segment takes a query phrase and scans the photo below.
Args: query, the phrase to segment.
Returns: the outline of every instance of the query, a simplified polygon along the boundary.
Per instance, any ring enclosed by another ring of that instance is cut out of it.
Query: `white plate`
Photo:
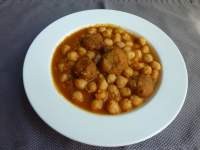
[[[64,17],[54,22],[44,29],[34,40],[29,49],[25,59],[23,71],[23,78],[25,90],[29,100],[32,106],[39,116],[50,126],[57,131],[65,136],[77,141],[93,145],[104,146],[119,146],[133,144],[148,139],[168,126],[175,118],[183,105],[186,95],[188,83],[187,70],[183,59],[177,47],[169,37],[160,29],[151,23],[137,16],[123,12],[111,10],[89,10],[72,14]],[[160,57],[163,68],[163,72],[162,81],[159,90],[149,103],[137,110],[123,115],[113,116],[96,115],[85,111],[75,106],[58,93],[53,84],[50,67],[52,56],[56,47],[63,39],[67,35],[81,28],[95,24],[101,24],[104,23],[108,23],[118,25],[131,31],[133,31],[147,38],[157,51]]]

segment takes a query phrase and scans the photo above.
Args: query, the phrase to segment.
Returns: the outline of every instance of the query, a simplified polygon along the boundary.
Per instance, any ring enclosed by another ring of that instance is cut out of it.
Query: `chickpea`
[[[112,30],[113,32],[112,28],[108,28],[107,31],[108,32],[112,34]]]
[[[101,100],[93,100],[91,103],[91,109],[94,110],[101,110],[103,107],[103,101]]]
[[[107,100],[108,96],[108,92],[104,90],[99,90],[95,95],[96,99],[101,100]]]
[[[87,54],[88,58],[92,59],[95,58],[96,55],[94,51],[88,51]]]
[[[135,44],[132,46],[136,49],[139,49],[140,47],[140,45],[139,44]]]
[[[132,76],[134,71],[133,70],[131,67],[129,67],[124,70],[124,75],[128,78]]]
[[[136,59],[141,59],[142,58],[142,54],[141,50],[137,49],[136,51],[135,49],[135,55]]]
[[[135,52],[132,51],[128,51],[127,54],[129,60],[131,60],[136,56]]]
[[[106,37],[110,38],[111,37],[107,31],[108,30],[106,30],[102,32],[103,37],[105,37],[106,39]]]
[[[124,30],[119,28],[115,30],[115,33],[120,33],[118,34],[124,33]]]
[[[112,29],[107,29],[102,33],[104,37],[106,37],[111,38],[112,34]]]
[[[97,31],[97,29],[95,28],[90,28],[88,31],[89,34],[95,34]]]
[[[126,46],[128,46],[132,47],[133,46],[133,42],[131,41],[127,41],[126,44]]]
[[[147,65],[147,66],[144,67],[143,72],[144,74],[149,75],[152,73],[152,68],[151,67]]]
[[[132,101],[126,98],[127,99],[122,100],[120,104],[121,109],[126,112],[131,110],[132,108]]]
[[[65,64],[64,63],[60,63],[59,65],[58,63],[58,68],[60,72],[63,72],[65,67]]]
[[[92,93],[96,91],[97,90],[97,86],[95,82],[90,82],[87,87],[89,93]]]
[[[114,45],[113,44],[113,43],[112,39],[106,38],[104,41],[105,45],[110,46]]]
[[[128,81],[128,79],[120,75],[120,76],[117,77],[116,83],[118,87],[118,88],[122,88],[125,87]]]
[[[153,61],[153,56],[150,54],[145,54],[143,59],[144,59],[145,62],[149,63]]]
[[[120,91],[120,92],[123,97],[127,97],[131,95],[131,91],[130,88],[124,87],[125,88],[121,88]]]
[[[137,62],[133,63],[133,68],[136,70],[140,70],[144,68],[145,64],[141,62]]]
[[[130,66],[134,63],[134,60],[128,60],[129,67]]]
[[[79,55],[82,56],[86,54],[87,52],[88,51],[84,48],[82,47],[81,46],[78,50]]]
[[[115,74],[109,74],[107,77],[107,82],[110,83],[114,83],[117,78]]]
[[[71,47],[70,46],[66,44],[66,45],[63,46],[62,51],[63,56],[64,55],[69,51]]]
[[[121,112],[120,106],[119,105],[117,101],[111,100],[110,100],[107,106],[107,109],[110,114],[117,114]]]
[[[61,75],[60,80],[62,82],[64,82],[68,80],[68,75],[65,73]]]
[[[152,79],[157,80],[159,76],[159,71],[157,70],[153,70],[152,73]]]
[[[106,90],[108,88],[108,84],[106,80],[104,79],[100,79],[99,84],[99,90]]]
[[[139,97],[140,96],[132,95],[134,96],[130,96],[132,97],[130,98],[134,107],[135,105],[136,107],[142,104],[143,102],[143,98]]]
[[[78,57],[79,57],[76,51],[71,51],[69,52],[68,52],[67,56],[68,60],[73,61],[77,61]]]
[[[116,33],[114,37],[114,42],[116,43],[117,42],[121,42],[121,35],[118,33]]]
[[[112,84],[108,86],[108,90],[109,96],[110,98],[115,100],[118,101],[120,100],[120,94],[119,90],[116,85]]]
[[[125,46],[124,49],[124,51],[129,52],[133,49],[129,46]]]
[[[137,77],[139,74],[139,72],[134,70],[133,73],[133,77]]]
[[[83,102],[84,100],[82,92],[78,91],[75,91],[72,95],[72,99],[78,102]]]
[[[160,62],[159,64],[157,61],[154,61],[151,63],[151,67],[156,70],[160,70],[161,68]]]
[[[126,34],[123,34],[122,38],[126,41],[130,41],[131,39],[131,37],[128,33],[124,33]]]
[[[99,79],[101,80],[105,79],[104,75],[101,73],[99,75]]]
[[[87,81],[83,79],[76,79],[74,82],[75,86],[79,89],[81,90],[85,89],[85,88],[87,85]]]
[[[106,27],[99,27],[99,31],[102,32],[106,31]]]
[[[119,48],[121,48],[125,47],[125,43],[123,42],[118,42],[116,43]]]
[[[142,37],[138,39],[140,40],[139,41],[141,45],[145,45],[146,43],[146,39]]]
[[[145,64],[143,63],[139,63],[139,67],[138,65],[139,69],[140,69],[144,68]]]
[[[150,50],[149,46],[145,45],[142,47],[142,52],[145,54],[150,52]]]

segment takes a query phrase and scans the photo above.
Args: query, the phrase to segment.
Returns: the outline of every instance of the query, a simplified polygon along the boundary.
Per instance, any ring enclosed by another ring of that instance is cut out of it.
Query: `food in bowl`
[[[114,115],[128,112],[145,104],[156,91],[159,85],[161,78],[161,73],[162,67],[158,55],[154,49],[146,39],[131,32],[129,32],[118,26],[107,24],[97,24],[97,25],[86,27],[68,36],[60,43],[56,49],[52,59],[52,76],[56,87],[61,94],[68,100],[79,107],[94,113],[103,114],[110,114]]]

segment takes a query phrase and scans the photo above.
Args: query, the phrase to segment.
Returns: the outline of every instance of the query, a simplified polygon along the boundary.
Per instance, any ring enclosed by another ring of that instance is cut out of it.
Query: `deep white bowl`
[[[29,100],[32,106],[39,116],[50,126],[61,134],[74,140],[88,144],[102,146],[119,146],[133,144],[148,139],[164,129],[172,122],[179,112],[185,100],[188,84],[187,70],[182,56],[174,42],[160,29],[151,23],[137,16],[120,11],[110,10],[88,10],[86,11],[78,12],[64,17],[54,22],[44,29],[35,39],[32,43],[28,51],[24,62],[23,75],[24,87]],[[163,71],[161,84],[155,96],[145,105],[139,109],[122,115],[113,116],[99,115],[87,112],[75,106],[61,95],[56,89],[52,81],[51,68],[51,60],[56,47],[64,38],[64,37],[77,30],[90,25],[99,24],[108,24],[106,23],[117,25],[144,36],[153,46],[156,50],[161,60]]]

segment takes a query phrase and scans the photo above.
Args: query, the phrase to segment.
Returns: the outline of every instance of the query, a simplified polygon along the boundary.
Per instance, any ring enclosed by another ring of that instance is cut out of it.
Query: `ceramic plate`
[[[92,145],[105,146],[118,146],[127,145],[143,141],[157,134],[169,125],[175,118],[179,112],[184,102],[186,96],[188,81],[187,72],[183,57],[174,43],[161,29],[144,19],[128,13],[112,10],[88,10],[61,17],[63,18],[57,20],[44,29],[35,39],[29,48],[24,62],[23,75],[24,87],[29,100],[32,106],[39,116],[51,127],[68,138],[84,143]],[[163,71],[161,84],[155,96],[145,105],[139,109],[126,114],[114,116],[98,115],[83,110],[77,107],[63,97],[56,89],[53,82],[51,72],[51,60],[56,47],[66,36],[80,29],[91,25],[100,24],[108,24],[106,23],[117,25],[143,36],[151,43],[156,50],[161,60]]]

